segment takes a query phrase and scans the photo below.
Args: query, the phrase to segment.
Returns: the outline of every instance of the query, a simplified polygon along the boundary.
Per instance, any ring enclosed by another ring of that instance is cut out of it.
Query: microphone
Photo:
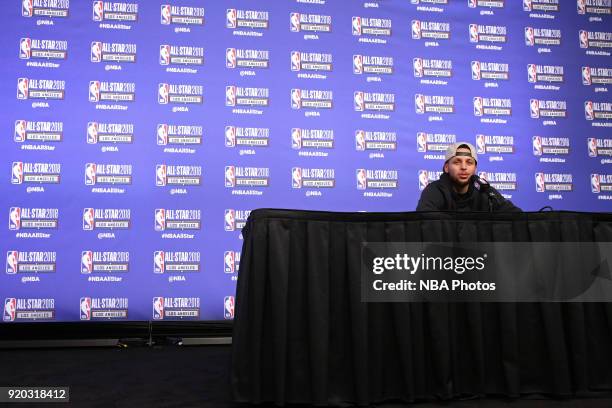
[[[503,196],[501,201],[498,192],[492,187],[488,181],[481,177],[476,174],[472,175],[472,179],[476,188],[484,193],[488,196],[489,202],[489,211],[493,211],[492,201],[495,205],[500,205],[503,199]]]

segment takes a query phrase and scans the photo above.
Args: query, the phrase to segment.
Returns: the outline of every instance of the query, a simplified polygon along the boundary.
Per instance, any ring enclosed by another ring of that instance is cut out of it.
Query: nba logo
[[[27,17],[32,17],[33,13],[33,7],[32,0],[22,0],[22,16]]]
[[[165,210],[166,209],[155,209],[155,225],[154,227],[155,231],[164,231],[166,227]]]
[[[530,114],[531,118],[539,118],[539,101],[536,99],[530,99]]]
[[[91,318],[91,298],[87,297],[82,297],[84,298],[80,298],[80,320],[90,320]]]
[[[299,32],[300,30],[300,13],[291,13],[290,16],[290,31],[293,32]]]
[[[170,63],[170,46],[168,45],[160,45],[159,61],[160,65],[169,65]]]
[[[229,68],[236,68],[236,49],[234,48],[227,48],[226,51],[226,67]]]
[[[301,107],[301,90],[299,89],[295,89],[295,88],[291,90],[291,108],[294,109],[300,109]]]
[[[225,105],[228,106],[235,106],[236,104],[236,86],[230,85],[231,86],[226,86],[226,92]]]
[[[425,113],[425,105],[424,96],[421,94],[415,94],[415,109],[417,114],[421,114]]]
[[[301,56],[299,51],[292,51],[291,54],[291,71],[300,71],[301,67]]]
[[[16,122],[15,120],[14,135],[14,141],[17,142],[24,142],[26,139],[26,130],[27,122],[24,120],[17,120]]]
[[[358,36],[362,34],[362,30],[361,17],[357,16],[353,16],[352,19],[352,35],[354,35]]]
[[[472,79],[475,80],[479,80],[481,79],[481,75],[480,62],[478,61],[471,61],[471,67]]]
[[[92,273],[93,269],[93,252],[91,251],[82,251],[81,260],[81,273],[84,274],[88,274]]]
[[[356,130],[355,133],[355,142],[356,142],[355,146],[357,151],[365,151],[366,147],[365,135],[365,131],[363,130]]]
[[[225,169],[225,187],[235,187],[236,180],[235,177],[235,166],[226,166]]]
[[[9,274],[16,274],[18,271],[18,251],[8,251],[7,253],[6,264],[6,273]]]
[[[83,211],[83,230],[93,230],[94,228],[94,209],[92,208],[85,208]]]
[[[590,85],[592,84],[591,79],[591,74],[590,67],[585,67],[582,67],[582,83],[585,85]]]
[[[483,102],[482,97],[473,97],[473,101],[474,115],[477,116],[482,116],[484,112],[483,106]]]
[[[225,231],[235,231],[235,210],[233,209],[225,209],[224,218],[224,227]]]
[[[159,164],[155,166],[155,185],[159,187],[161,187],[165,186],[167,181],[166,172],[166,165],[164,164]]]
[[[234,319],[235,301],[234,296],[227,296],[225,297],[224,298],[224,318],[227,319]]]
[[[234,273],[235,271],[235,255],[234,251],[225,251],[224,254],[224,272],[227,273]]]
[[[102,43],[97,41],[95,41],[91,43],[91,54],[90,58],[91,62],[101,62],[102,58]]]
[[[365,190],[367,187],[367,177],[366,170],[364,169],[357,169],[356,172],[357,185],[357,189],[361,190]]]
[[[23,162],[13,162],[12,165],[11,183],[14,184],[22,184],[23,180]]]
[[[5,301],[4,306],[3,317],[3,321],[7,322],[11,322],[15,320],[16,314],[16,299],[14,298],[6,298]]]
[[[486,153],[486,149],[485,136],[482,134],[477,134],[476,137],[476,141],[477,153],[480,154],[484,154]]]
[[[154,297],[153,300],[153,319],[156,320],[163,320],[164,316],[164,298],[162,297]]]
[[[94,163],[88,163],[86,164],[85,173],[85,184],[88,185],[95,185],[96,183],[96,164]]]
[[[536,192],[544,192],[545,190],[544,173],[537,173],[535,174],[536,188]]]
[[[364,92],[360,91],[355,91],[354,94],[354,110],[357,111],[364,111],[365,106],[364,99]]]
[[[226,27],[229,28],[237,28],[237,13],[236,9],[227,9],[226,14]]]
[[[426,170],[419,170],[418,174],[419,190],[421,191],[425,189],[429,183],[428,175],[428,171]]]
[[[354,55],[353,56],[353,70],[354,74],[362,74],[363,72],[363,56],[358,54]]]
[[[488,176],[486,172],[478,172],[478,177],[482,179],[488,183],[488,181],[487,176]]]
[[[28,78],[20,78],[18,79],[17,90],[17,99],[22,99],[20,100],[28,99],[29,89],[29,82]]]
[[[412,30],[412,38],[415,39],[420,39],[421,37],[421,22],[418,20],[412,20],[411,24]]]
[[[580,30],[579,35],[580,44],[580,48],[588,48],[589,46],[588,35],[587,31],[583,30]]]
[[[171,6],[169,5],[161,5],[161,24],[165,25],[169,25],[171,22]]]
[[[469,38],[470,42],[475,43],[477,43],[479,40],[478,28],[477,24],[470,24],[469,27]]]
[[[157,145],[167,145],[168,141],[168,125],[166,124],[158,124],[157,127]]]
[[[294,188],[298,189],[302,187],[302,169],[298,167],[294,167],[293,169],[292,167],[292,188]]]
[[[597,157],[598,153],[597,148],[597,142],[595,138],[588,138],[587,142],[588,146],[588,153],[589,157]]]
[[[89,84],[89,101],[92,102],[98,102],[100,99],[100,82],[98,81],[90,81]]]
[[[165,83],[159,83],[158,86],[158,103],[161,104],[168,104],[169,100],[169,84]]]
[[[585,0],[577,0],[577,13],[582,15],[586,13],[586,4]]]
[[[98,123],[96,122],[89,122],[87,126],[87,143],[90,144],[96,144],[98,141]]]
[[[533,154],[536,156],[541,156],[543,153],[542,140],[541,136],[533,136],[532,141]]]
[[[530,0],[523,0],[523,10],[526,11],[532,11],[532,1]]]
[[[534,31],[532,27],[525,27],[524,31],[525,33],[525,44],[528,46],[533,46],[535,42],[534,35]]]
[[[155,251],[154,254],[154,273],[161,274],[165,273],[165,252],[163,251]]]
[[[225,146],[228,147],[235,147],[236,145],[236,130],[235,126],[225,126]]]
[[[20,207],[11,207],[9,213],[9,230],[19,230],[20,228],[20,215],[21,211]]]
[[[422,77],[423,75],[423,66],[422,59],[417,57],[413,59],[413,67],[414,77]]]
[[[537,81],[537,72],[536,65],[534,64],[528,64],[527,69],[528,67],[528,82],[532,83],[536,83]]]
[[[584,106],[585,112],[585,116],[586,120],[592,120],[594,119],[593,102],[591,101],[585,101]]]
[[[597,174],[591,174],[591,189],[593,193],[600,193],[600,176]]]
[[[427,152],[427,140],[426,133],[424,132],[418,132],[417,135],[417,151],[420,152]]]
[[[299,128],[292,128],[291,133],[291,140],[292,148],[295,149],[301,149],[302,145],[301,129]]]
[[[471,8],[475,8],[477,5],[477,0],[468,0],[468,7]]]
[[[93,21],[103,21],[104,16],[103,13],[103,1],[94,1],[93,4],[93,16],[92,14]]]
[[[20,41],[19,58],[22,59],[29,59],[31,56],[31,39],[29,38],[21,38]]]

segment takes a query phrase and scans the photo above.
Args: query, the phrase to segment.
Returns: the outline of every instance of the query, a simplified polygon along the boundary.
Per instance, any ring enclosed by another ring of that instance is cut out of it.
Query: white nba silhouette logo
[[[93,12],[92,17],[93,21],[103,21],[104,17],[103,10],[103,2],[101,1],[94,1],[93,4]]]
[[[292,148],[295,149],[301,149],[302,145],[301,129],[299,128],[293,128],[291,131],[291,136]]]
[[[292,167],[292,188],[296,188],[298,189],[302,187],[302,169],[298,167],[294,167],[293,169]]]
[[[523,0],[523,10],[526,11],[532,11],[532,1],[530,0]]]
[[[482,97],[473,97],[473,105],[474,115],[477,116],[483,116],[484,112],[483,104],[483,100]]]
[[[301,104],[301,90],[295,88],[291,90],[291,108],[294,109],[300,109],[302,105]]]
[[[597,148],[597,140],[594,138],[588,138],[587,142],[588,148],[588,153],[589,157],[597,157],[598,153]]]
[[[91,251],[82,251],[81,260],[81,273],[84,274],[89,274],[93,272],[93,252]]]
[[[155,222],[154,227],[155,231],[164,231],[166,228],[166,224],[165,209],[155,209]]]
[[[468,7],[471,8],[475,8],[477,5],[477,0],[468,0]]]
[[[89,84],[89,101],[92,102],[98,102],[100,99],[100,82],[98,81],[90,81]]]
[[[164,318],[164,298],[162,297],[154,297],[153,300],[153,319],[156,320],[163,320]]]
[[[531,118],[539,118],[540,114],[539,109],[539,101],[536,99],[530,99],[530,114]]]
[[[413,58],[413,69],[414,77],[422,77],[423,75],[423,65],[422,58]]]
[[[165,25],[169,25],[171,22],[171,6],[169,5],[161,5],[161,24]]]
[[[91,298],[87,297],[82,297],[84,298],[80,298],[80,320],[90,320],[91,318]]]
[[[168,143],[168,125],[166,124],[158,124],[157,127],[157,145],[167,145]]]
[[[95,185],[96,183],[96,173],[97,167],[95,163],[87,163],[85,169],[85,184],[88,185]]]
[[[32,17],[33,13],[33,4],[32,0],[22,0],[22,16],[27,17]]]
[[[6,273],[9,274],[16,274],[18,271],[18,251],[9,251],[7,252],[6,263]]]
[[[358,54],[354,55],[353,56],[353,70],[354,74],[362,74],[363,72],[363,56]]]
[[[11,181],[12,184],[22,184],[23,182],[23,162],[13,162],[12,164]]]
[[[412,20],[411,25],[412,38],[415,39],[420,39],[421,37],[421,22],[418,20]]]
[[[19,99],[23,100],[28,99],[29,93],[29,82],[28,78],[18,78],[17,91],[17,99]]]
[[[227,319],[233,319],[234,317],[235,303],[234,296],[228,296],[224,297],[224,318]]]
[[[425,189],[429,183],[428,172],[427,170],[419,170],[418,175],[419,190],[421,191]]]
[[[479,42],[479,37],[478,28],[477,24],[470,24],[469,27],[469,38],[470,42],[475,43]]]
[[[21,208],[19,207],[11,207],[9,213],[9,230],[20,230],[21,222],[20,218]]]
[[[480,154],[484,154],[486,153],[486,149],[485,136],[481,134],[477,134],[476,137],[476,141],[477,153]]]
[[[359,151],[365,151],[366,147],[365,132],[364,130],[356,130],[355,134],[356,150]]]
[[[541,156],[543,153],[542,139],[541,136],[533,136],[532,141],[532,146],[533,154],[536,156]]]
[[[358,36],[362,34],[362,26],[361,17],[357,16],[353,16],[352,19],[352,34],[356,36]]]
[[[24,120],[17,120],[16,122],[15,120],[14,135],[14,141],[17,142],[23,142],[26,140],[27,134],[27,122]]]
[[[98,123],[96,122],[89,122],[87,126],[87,143],[90,144],[96,144],[98,141]]]
[[[224,227],[225,231],[234,231],[235,229],[235,210],[233,209],[225,209],[224,218]]]
[[[169,84],[165,83],[159,83],[158,86],[158,103],[161,104],[168,104],[169,100]]]
[[[229,28],[236,28],[237,26],[237,13],[236,9],[227,9],[226,14],[226,27]]]
[[[582,76],[582,83],[585,85],[590,85],[592,84],[591,77],[591,72],[590,67],[586,66],[584,66],[581,68]]]
[[[156,186],[165,186],[167,182],[167,166],[164,164],[159,164],[157,165],[156,166]]]
[[[417,135],[417,151],[420,152],[426,152],[427,150],[427,142],[426,133],[424,132],[418,132]]]
[[[154,273],[163,274],[165,271],[165,252],[163,251],[155,251],[154,254]]]
[[[586,13],[586,1],[584,0],[577,0],[577,13],[582,15]]]
[[[591,188],[593,193],[600,193],[600,176],[597,174],[591,174]]]
[[[355,91],[354,94],[354,110],[357,111],[364,111],[365,107],[364,96],[364,92],[360,91]]]
[[[235,271],[235,255],[234,251],[225,251],[224,256],[224,272],[227,273],[234,273]]]
[[[528,64],[527,68],[528,70],[528,82],[532,83],[536,83],[537,81],[537,69],[535,64]]]
[[[225,129],[225,146],[228,147],[235,147],[236,145],[236,130],[235,126],[226,126]]]
[[[3,317],[3,321],[14,321],[16,317],[16,299],[14,298],[6,298],[5,301],[4,306]]]
[[[425,105],[424,96],[421,94],[415,94],[415,110],[417,114],[421,114],[425,113]]]
[[[236,104],[236,86],[230,85],[231,86],[226,86],[225,99],[225,105],[228,106],[235,106]]]
[[[236,49],[234,48],[227,48],[226,51],[226,67],[229,68],[236,68]]]
[[[19,58],[22,59],[29,59],[31,56],[31,39],[29,38],[22,38],[20,39]]]
[[[299,51],[291,51],[291,63],[290,68],[291,66],[291,71],[300,71],[301,69],[301,56]]]
[[[472,79],[475,80],[480,80],[481,78],[481,73],[480,62],[478,61],[471,61],[471,69]]]
[[[594,118],[594,113],[593,102],[591,101],[585,101],[584,106],[585,112],[585,116],[586,120],[593,120]]]
[[[94,209],[92,208],[85,208],[83,211],[83,230],[93,230],[95,225],[94,216]]]
[[[91,42],[91,53],[90,58],[91,62],[101,62],[102,58],[102,43],[97,41],[93,41],[95,42]]]
[[[367,174],[365,169],[357,169],[356,172],[357,185],[357,189],[362,190],[366,189],[367,187]]]
[[[290,31],[293,32],[299,32],[301,28],[300,25],[300,13],[291,13],[290,16]]]
[[[531,27],[525,27],[524,32],[525,30],[525,44],[528,46],[533,46],[535,43],[534,33],[534,29]]]
[[[160,65],[169,65],[170,63],[170,46],[168,45],[160,45],[159,60]]]
[[[235,187],[236,180],[235,175],[235,166],[226,166],[225,169],[225,187]]]
[[[536,191],[539,192],[543,192],[545,191],[545,187],[544,174],[542,173],[536,173],[535,175],[536,187]]]
[[[580,48],[588,48],[589,46],[588,34],[587,31],[583,30],[580,30],[579,32],[579,36]]]

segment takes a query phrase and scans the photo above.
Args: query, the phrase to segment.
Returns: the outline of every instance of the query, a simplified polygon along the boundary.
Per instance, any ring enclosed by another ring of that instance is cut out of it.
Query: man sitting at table
[[[465,142],[460,142],[449,146],[446,152],[443,173],[438,180],[428,184],[423,191],[417,206],[417,211],[511,211],[516,212],[522,210],[505,198],[485,180],[479,177],[476,172],[478,158],[475,148],[472,144]]]

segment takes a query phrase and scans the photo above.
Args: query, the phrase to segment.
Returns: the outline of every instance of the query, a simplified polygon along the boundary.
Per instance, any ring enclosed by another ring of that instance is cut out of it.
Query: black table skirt
[[[597,391],[612,390],[612,303],[362,303],[360,297],[360,242],[470,241],[525,242],[548,241],[612,241],[612,215],[565,212],[503,214],[471,213],[335,213],[280,210],[257,210],[252,212],[243,233],[244,241],[237,288],[232,357],[232,387],[236,401],[331,404],[343,401],[364,404],[392,399],[413,400],[492,394],[516,397],[526,393],[542,393],[555,396],[593,395]]]

